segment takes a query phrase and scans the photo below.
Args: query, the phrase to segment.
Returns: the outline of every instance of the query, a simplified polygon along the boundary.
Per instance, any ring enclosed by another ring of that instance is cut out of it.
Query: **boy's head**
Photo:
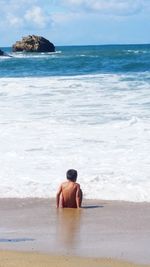
[[[71,182],[75,182],[77,178],[77,171],[73,169],[71,169],[67,171],[66,175],[68,180],[73,181]]]

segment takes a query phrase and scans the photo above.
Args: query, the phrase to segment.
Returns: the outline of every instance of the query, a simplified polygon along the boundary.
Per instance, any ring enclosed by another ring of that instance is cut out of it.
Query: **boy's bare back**
[[[61,199],[61,207],[64,208],[79,208],[81,207],[82,197],[82,192],[78,183],[76,183],[76,178],[71,180],[71,178],[67,178],[68,180],[66,182],[62,183],[59,189],[56,197],[57,207],[59,207],[60,205],[60,201]],[[70,172],[74,170],[70,170],[69,170]]]
[[[68,181],[69,182],[64,182],[62,185],[62,206],[65,207],[77,208],[76,197],[78,197],[78,192],[80,189],[80,188],[79,184],[78,184],[74,182]]]

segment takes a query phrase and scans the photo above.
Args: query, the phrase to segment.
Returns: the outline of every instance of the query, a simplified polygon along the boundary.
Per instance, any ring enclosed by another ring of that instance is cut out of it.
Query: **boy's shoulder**
[[[61,183],[61,186],[64,186],[68,184],[68,183],[69,182],[65,181]]]
[[[69,185],[70,183],[70,181],[64,181],[63,183],[62,181],[61,187],[63,188]],[[71,182],[72,185],[76,187],[80,187],[80,184],[75,182]]]

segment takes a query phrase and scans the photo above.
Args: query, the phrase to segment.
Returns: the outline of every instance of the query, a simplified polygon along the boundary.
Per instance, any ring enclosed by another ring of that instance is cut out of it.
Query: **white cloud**
[[[43,28],[46,24],[47,20],[47,16],[46,16],[41,8],[42,7],[36,6],[32,7],[31,9],[27,10],[24,16],[24,18],[27,22],[32,23],[36,25],[41,28]]]
[[[67,14],[60,12],[56,12],[58,13],[54,13],[51,15],[52,23],[53,21],[53,26],[61,24],[69,23],[69,22],[74,20],[80,18],[80,15],[78,13],[72,12],[68,12]]]
[[[60,0],[62,4],[69,8],[74,10],[95,12],[99,12],[103,14],[122,15],[128,15],[135,14],[149,7],[150,9],[150,1],[148,0],[102,0]]]
[[[50,21],[50,15],[49,17],[47,13],[48,11],[44,7],[43,1],[39,0],[10,0],[4,1],[6,0],[0,0],[1,9],[0,10],[0,16],[3,23],[7,25],[7,27],[11,26],[16,27],[21,27],[25,28],[31,26],[31,28],[33,27],[42,28],[46,27],[46,23]],[[3,27],[2,23],[0,23],[1,25],[0,26]]]
[[[12,12],[10,13],[17,12],[22,10],[26,10],[26,8],[31,6],[31,1],[29,0],[6,0],[8,1],[4,0],[0,0],[0,6],[1,4],[0,13],[5,11],[5,13],[6,15],[9,11],[9,13]],[[36,4],[37,0],[32,0],[32,5]]]
[[[15,27],[19,27],[23,25],[23,19],[19,17],[15,16],[14,15],[9,13],[9,15],[8,13],[6,19],[7,23],[7,26],[9,23],[10,26]]]

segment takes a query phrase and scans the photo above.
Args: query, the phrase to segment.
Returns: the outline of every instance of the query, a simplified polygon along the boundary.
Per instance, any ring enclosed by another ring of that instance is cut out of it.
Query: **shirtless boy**
[[[76,183],[77,177],[77,171],[73,169],[69,169],[66,174],[67,178],[67,181],[62,183],[57,193],[56,200],[56,204],[58,209],[61,205],[62,208],[79,208],[81,207],[82,199],[82,192],[78,183]]]

